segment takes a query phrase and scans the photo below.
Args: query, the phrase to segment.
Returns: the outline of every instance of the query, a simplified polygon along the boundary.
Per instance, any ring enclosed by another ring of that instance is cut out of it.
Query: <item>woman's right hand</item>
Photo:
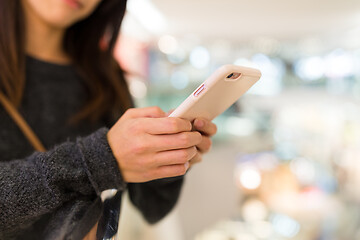
[[[202,139],[201,133],[192,130],[192,125],[190,121],[179,118],[170,118],[166,117],[166,113],[157,107],[149,107],[147,108],[134,108],[127,110],[117,122],[109,131],[107,136],[109,144],[116,159],[123,177],[126,182],[146,182],[152,180],[169,177],[184,175],[189,167],[189,162],[197,153],[196,145],[200,143]]]

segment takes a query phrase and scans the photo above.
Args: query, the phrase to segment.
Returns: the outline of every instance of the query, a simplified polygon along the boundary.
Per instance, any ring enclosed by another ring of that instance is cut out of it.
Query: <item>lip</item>
[[[83,6],[80,1],[76,0],[64,0],[64,2],[68,4],[71,8],[78,9],[79,9]]]

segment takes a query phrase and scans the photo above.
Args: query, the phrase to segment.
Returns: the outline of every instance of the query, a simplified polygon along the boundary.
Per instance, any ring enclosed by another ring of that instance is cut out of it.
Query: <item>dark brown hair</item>
[[[113,50],[126,8],[126,0],[103,0],[92,14],[87,18],[76,23],[67,29],[64,40],[64,49],[70,57],[80,76],[86,83],[89,98],[86,104],[80,112],[76,114],[72,120],[77,121],[87,119],[95,121],[102,117],[108,116],[109,112],[112,116],[119,116],[121,112],[132,106],[132,103],[123,72],[113,57]],[[25,61],[26,57],[25,46],[25,37],[24,16],[21,4],[21,0],[0,0],[0,91],[7,95],[11,102],[16,106],[20,106],[25,84]],[[100,42],[103,42],[101,49]]]

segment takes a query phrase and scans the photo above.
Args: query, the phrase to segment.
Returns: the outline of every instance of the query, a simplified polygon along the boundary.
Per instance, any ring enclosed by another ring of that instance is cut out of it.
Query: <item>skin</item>
[[[124,180],[128,182],[144,182],[157,179],[184,175],[189,168],[202,160],[202,154],[209,151],[212,143],[210,138],[217,132],[216,125],[205,119],[196,119],[192,124],[190,121],[178,118],[168,118],[166,113],[158,107],[128,109],[109,131],[107,137],[109,144],[116,159]],[[62,64],[71,63],[71,59],[66,55],[62,48],[63,37],[66,29],[76,22],[90,15],[94,10],[101,0],[81,0],[81,7],[75,7],[63,0],[21,0],[24,7],[27,34],[26,45],[27,54],[46,61]]]
[[[64,0],[21,0],[23,6],[26,22],[26,50],[28,54],[43,60],[63,64],[67,64],[71,62],[70,58],[65,54],[62,48],[62,42],[65,31],[68,27],[90,15],[101,1],[102,0],[80,0],[82,5],[77,8],[70,5]]]
[[[168,115],[158,107],[147,107],[149,108],[129,109],[124,114],[109,132],[108,137],[109,143],[118,162],[125,180],[131,182],[144,182],[155,179],[167,177],[179,176],[185,174],[190,166],[202,160],[202,154],[209,151],[212,143],[210,137],[216,133],[216,125],[205,119],[196,119],[193,126],[191,122],[180,118],[169,118],[165,116]],[[196,131],[191,131],[194,126]]]

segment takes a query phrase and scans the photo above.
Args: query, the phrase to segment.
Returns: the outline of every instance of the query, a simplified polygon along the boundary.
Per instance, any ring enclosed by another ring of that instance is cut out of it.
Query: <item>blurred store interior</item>
[[[165,111],[176,108],[186,97],[218,67],[224,64],[233,64],[258,67],[262,72],[262,78],[251,90],[222,115],[215,119],[219,133],[214,137],[212,151],[204,156],[203,162],[193,167],[187,174],[186,182],[176,209],[165,219],[155,226],[147,225],[129,203],[125,201],[120,227],[120,239],[137,240],[349,240],[360,239],[360,0],[309,0],[297,1],[275,0],[271,1],[215,0],[177,1],[155,0],[129,0],[127,13],[115,55],[127,72],[130,88],[138,107],[158,105]]]

